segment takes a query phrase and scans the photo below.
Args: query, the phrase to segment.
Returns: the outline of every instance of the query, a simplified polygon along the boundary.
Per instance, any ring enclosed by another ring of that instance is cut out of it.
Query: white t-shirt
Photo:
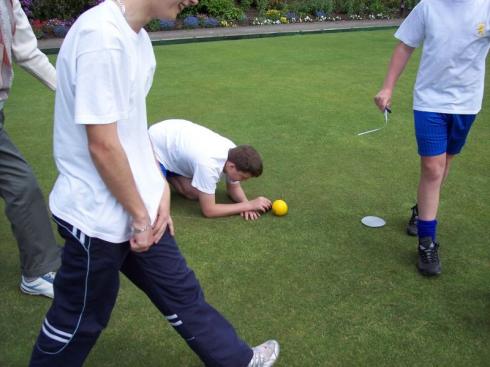
[[[396,32],[395,37],[410,47],[418,47],[423,41],[423,51],[414,90],[414,110],[455,114],[476,114],[480,111],[483,97],[485,70],[485,62],[490,46],[490,0],[422,0],[412,11]]]
[[[150,127],[149,132],[157,158],[168,170],[192,179],[191,185],[203,193],[214,194],[218,183],[222,175],[225,163],[228,157],[228,151],[236,146],[233,142],[204,127],[186,120],[170,119],[155,124]]]
[[[95,237],[114,243],[126,242],[130,237],[130,216],[112,194],[101,178],[90,156],[85,124],[106,124],[116,122],[119,139],[126,154],[139,192],[151,218],[155,220],[164,187],[164,181],[155,160],[148,135],[145,98],[151,86],[155,67],[155,60],[150,40],[143,28],[138,34],[130,28],[117,5],[112,1],[107,1],[82,14],[70,30],[62,45],[57,61],[58,80],[55,107],[54,138],[54,155],[59,174],[49,198],[50,208],[53,214],[70,223],[89,236]]]

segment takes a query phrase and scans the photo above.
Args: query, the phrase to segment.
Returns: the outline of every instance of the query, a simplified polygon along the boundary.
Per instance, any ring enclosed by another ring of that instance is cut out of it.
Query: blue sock
[[[418,235],[419,239],[422,238],[427,237],[431,237],[434,242],[436,239],[436,234],[437,220],[426,221],[419,219],[417,221]]]

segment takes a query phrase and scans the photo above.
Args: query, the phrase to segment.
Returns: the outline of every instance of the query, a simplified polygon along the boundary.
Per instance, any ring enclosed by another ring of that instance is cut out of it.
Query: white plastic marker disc
[[[366,226],[375,228],[384,226],[386,224],[385,220],[379,217],[373,216],[366,216],[362,218],[361,221]]]

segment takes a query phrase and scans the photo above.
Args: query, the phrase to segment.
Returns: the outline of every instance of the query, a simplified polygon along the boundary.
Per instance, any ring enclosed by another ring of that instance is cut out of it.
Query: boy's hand
[[[377,106],[382,113],[386,110],[384,109],[390,108],[391,104],[392,91],[387,89],[383,89],[378,92],[378,94],[374,97],[374,101]]]
[[[153,229],[154,243],[156,243],[160,240],[168,226],[171,235],[174,236],[175,234],[174,230],[173,221],[170,215],[170,190],[167,184],[166,185],[159,207],[156,220],[153,224]]]
[[[132,225],[133,233],[130,239],[130,246],[132,251],[137,252],[144,252],[148,250],[154,243],[153,238],[152,228],[149,222],[149,219],[143,221],[134,221]]]
[[[261,216],[260,212],[256,211],[246,211],[239,214],[246,220],[257,220]]]
[[[271,209],[272,204],[270,200],[264,197],[258,197],[248,202],[250,205],[250,211],[254,211],[265,212]]]

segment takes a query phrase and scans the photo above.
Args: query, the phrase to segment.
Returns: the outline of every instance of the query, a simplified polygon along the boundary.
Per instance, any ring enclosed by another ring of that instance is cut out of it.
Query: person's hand
[[[269,210],[271,208],[272,204],[270,200],[264,197],[258,197],[248,202],[250,205],[250,210],[248,211],[254,211],[265,212]]]
[[[240,216],[246,220],[258,220],[261,215],[261,213],[257,211],[247,211],[240,213]]]
[[[142,221],[134,221],[132,225],[132,229],[133,233],[130,239],[130,246],[132,251],[137,252],[144,252],[148,250],[152,246],[154,242],[153,240],[154,236],[153,237],[152,228],[149,219]]]
[[[170,215],[170,197],[168,187],[167,187],[161,199],[156,219],[153,225],[153,229],[154,243],[157,243],[161,238],[165,232],[167,226],[172,236],[175,236],[173,221]]]
[[[378,92],[378,94],[374,97],[374,101],[377,106],[381,112],[382,112],[386,111],[384,110],[391,107],[391,103],[392,91],[391,91],[387,89],[383,89]]]

